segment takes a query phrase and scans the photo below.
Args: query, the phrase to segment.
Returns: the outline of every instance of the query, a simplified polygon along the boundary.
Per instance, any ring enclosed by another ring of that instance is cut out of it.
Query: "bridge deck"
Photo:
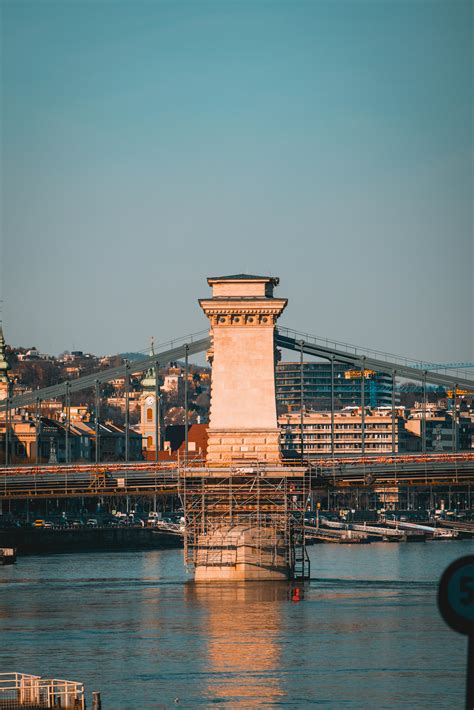
[[[51,498],[63,498],[89,496],[156,495],[178,494],[184,470],[188,479],[212,480],[228,476],[234,477],[246,472],[240,467],[227,467],[211,468],[203,467],[201,462],[184,468],[176,463],[135,462],[131,463],[117,463],[23,466],[0,467],[0,499]],[[328,485],[345,487],[354,486],[435,485],[463,485],[474,481],[474,453],[454,454],[350,457],[334,459],[322,458],[311,462],[310,470],[313,486]],[[277,478],[283,476],[288,479],[301,477],[304,468],[292,461],[289,465],[257,468],[267,478]]]

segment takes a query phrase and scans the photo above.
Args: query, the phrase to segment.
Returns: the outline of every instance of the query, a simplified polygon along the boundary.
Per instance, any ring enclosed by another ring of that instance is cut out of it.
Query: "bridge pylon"
[[[186,518],[185,554],[187,563],[194,567],[196,581],[263,579],[287,579],[293,576],[305,556],[295,552],[304,545],[304,512],[307,495],[305,466],[283,466],[280,452],[275,393],[275,325],[288,301],[273,297],[273,289],[280,281],[275,277],[239,275],[208,278],[212,291],[212,298],[200,299],[200,304],[210,321],[211,346],[207,356],[212,364],[211,403],[206,468],[185,467],[180,473],[180,483]]]

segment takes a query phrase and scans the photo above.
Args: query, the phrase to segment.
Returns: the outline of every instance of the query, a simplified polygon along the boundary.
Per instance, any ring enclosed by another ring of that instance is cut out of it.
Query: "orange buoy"
[[[296,588],[293,590],[292,601],[297,602],[299,602],[301,599],[300,593],[300,589],[298,588]]]

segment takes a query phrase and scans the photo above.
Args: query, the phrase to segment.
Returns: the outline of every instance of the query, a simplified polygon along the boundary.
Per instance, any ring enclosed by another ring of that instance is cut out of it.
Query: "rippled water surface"
[[[85,682],[89,699],[92,690],[101,690],[104,710],[131,710],[151,708],[235,708],[324,706],[330,708],[463,708],[467,640],[446,627],[436,609],[436,585],[444,568],[456,557],[474,552],[474,541],[446,541],[414,544],[318,545],[310,548],[313,580],[305,585],[303,602],[292,602],[289,584],[257,583],[194,585],[185,574],[180,550],[22,557],[14,567],[0,567],[0,671],[19,671]]]

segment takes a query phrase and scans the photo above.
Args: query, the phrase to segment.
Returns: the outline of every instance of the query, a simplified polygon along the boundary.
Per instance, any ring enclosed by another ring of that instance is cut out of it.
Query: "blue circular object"
[[[457,560],[446,569],[441,578],[438,593],[438,604],[441,614],[448,625],[458,632],[469,635],[474,635],[474,555],[469,555]]]

